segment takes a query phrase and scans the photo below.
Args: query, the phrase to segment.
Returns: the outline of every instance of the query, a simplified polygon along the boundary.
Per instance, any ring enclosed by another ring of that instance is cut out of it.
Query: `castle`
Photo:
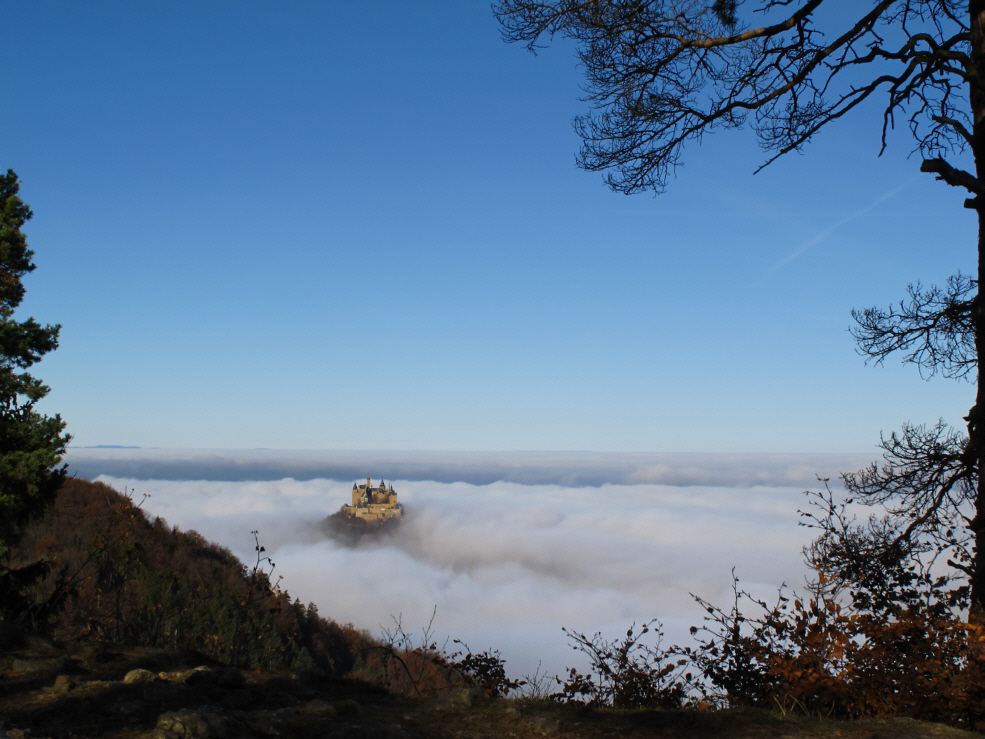
[[[371,480],[368,476],[366,483],[353,486],[352,495],[352,504],[343,506],[342,510],[348,516],[357,518],[367,521],[378,521],[400,519],[402,512],[402,507],[397,501],[397,495],[391,485],[388,490],[382,479],[378,488],[371,485]]]

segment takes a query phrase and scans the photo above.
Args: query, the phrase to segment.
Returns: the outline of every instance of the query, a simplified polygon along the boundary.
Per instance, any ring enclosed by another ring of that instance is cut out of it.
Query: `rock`
[[[202,710],[182,710],[165,713],[159,716],[153,735],[154,739],[224,739],[227,734],[227,721],[225,717],[213,712]]]
[[[66,695],[78,685],[77,679],[68,675],[58,675],[55,680],[54,684],[51,689],[52,692],[61,695]]]
[[[124,676],[123,681],[126,684],[136,684],[152,682],[158,677],[154,673],[148,670],[139,668],[130,671]]]
[[[44,665],[40,662],[36,660],[26,659],[14,659],[11,663],[11,669],[16,672],[29,672],[43,669]]]

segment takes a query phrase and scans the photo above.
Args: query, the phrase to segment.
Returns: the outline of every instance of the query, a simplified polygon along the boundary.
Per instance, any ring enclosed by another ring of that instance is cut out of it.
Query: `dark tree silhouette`
[[[910,132],[922,171],[969,194],[963,206],[978,213],[978,267],[974,277],[957,274],[942,288],[910,285],[908,298],[892,308],[856,311],[854,333],[860,353],[876,363],[898,353],[922,372],[975,382],[978,394],[967,418],[967,436],[939,424],[931,428],[910,425],[882,440],[884,463],[843,477],[851,495],[864,502],[887,505],[896,522],[897,540],[926,538],[937,543],[970,578],[972,610],[979,614],[985,601],[985,502],[980,495],[985,467],[985,391],[979,379],[977,359],[985,343],[985,316],[977,293],[985,270],[985,35],[985,0],[879,0],[865,4],[828,0],[638,0],[500,0],[494,7],[506,41],[525,43],[531,51],[555,37],[573,40],[586,77],[586,99],[592,110],[574,120],[583,143],[577,162],[588,171],[605,171],[607,184],[618,192],[662,191],[681,160],[684,145],[717,129],[750,126],[767,153],[763,166],[805,145],[828,124],[870,99],[882,106],[882,154],[889,131],[902,123]],[[956,166],[957,157],[972,162],[969,170]]]
[[[35,404],[48,393],[48,388],[26,370],[57,346],[59,326],[41,326],[32,317],[22,322],[14,319],[14,312],[22,300],[25,290],[20,278],[36,269],[21,227],[33,216],[28,206],[20,200],[18,177],[10,170],[0,176],[0,618],[16,601],[17,590],[43,572],[44,567],[33,566],[12,573],[7,566],[8,555],[26,520],[53,499],[64,476],[64,469],[56,469],[70,437],[63,433],[65,425],[59,416],[49,417],[35,411]]]

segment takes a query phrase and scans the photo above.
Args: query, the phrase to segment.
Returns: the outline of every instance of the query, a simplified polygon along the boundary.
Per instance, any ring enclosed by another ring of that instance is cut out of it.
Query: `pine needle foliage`
[[[65,470],[58,467],[70,437],[64,433],[65,424],[58,415],[50,417],[36,411],[36,404],[49,392],[49,388],[28,372],[29,368],[58,346],[59,325],[40,325],[33,317],[20,322],[14,315],[26,292],[21,279],[34,270],[33,253],[28,247],[22,227],[32,216],[32,212],[19,196],[20,183],[15,173],[9,169],[0,179],[0,618],[12,616],[9,606],[16,601],[16,591],[22,578],[12,574],[7,564],[10,548],[16,542],[26,521],[41,511],[53,498],[64,478]]]

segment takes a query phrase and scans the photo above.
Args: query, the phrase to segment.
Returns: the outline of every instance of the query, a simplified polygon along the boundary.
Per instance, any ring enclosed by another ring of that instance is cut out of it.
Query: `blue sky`
[[[730,452],[865,452],[903,421],[960,423],[973,398],[972,385],[921,378],[907,366],[865,367],[848,334],[850,309],[898,301],[908,281],[941,282],[956,270],[975,271],[974,218],[960,207],[963,195],[921,174],[907,134],[898,131],[880,159],[877,106],[833,126],[800,155],[786,157],[754,177],[763,156],[749,131],[716,133],[686,152],[684,166],[664,196],[617,196],[572,163],[579,143],[569,120],[584,109],[574,51],[562,44],[536,55],[503,43],[486,2],[57,2],[3,3],[6,101],[0,121],[0,167],[15,169],[35,217],[26,230],[37,260],[21,315],[63,324],[60,348],[37,371],[53,387],[44,409],[63,414],[78,445],[115,444],[184,448],[679,451]]]

